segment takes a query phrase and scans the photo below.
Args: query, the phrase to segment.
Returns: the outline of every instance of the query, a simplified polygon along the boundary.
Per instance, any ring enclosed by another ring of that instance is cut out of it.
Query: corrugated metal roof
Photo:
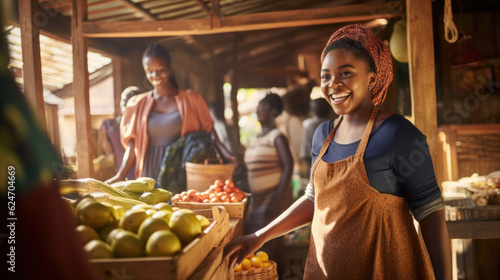
[[[40,50],[42,70],[42,80],[44,91],[54,92],[73,82],[73,69],[72,48],[71,44],[56,40],[40,34]],[[11,60],[9,65],[15,74],[16,80],[21,87],[23,83],[22,72],[23,65],[20,28],[9,26],[6,31],[6,36],[9,43],[10,55]],[[88,51],[88,67],[89,75],[111,63],[111,59],[100,54]]]
[[[234,65],[236,60],[238,65],[246,67],[246,71],[253,71],[257,68],[286,69],[296,61],[298,53],[306,52],[319,54],[325,42],[334,30],[345,23],[341,23],[258,30],[250,30],[242,32],[218,32],[206,35],[183,35],[139,38],[128,38],[125,34],[123,39],[104,38],[100,41],[104,44],[114,42],[118,45],[127,43],[145,46],[153,42],[159,42],[171,50],[182,50],[203,60],[214,61],[221,65]],[[93,23],[139,22],[144,23],[159,21],[199,20],[218,19],[224,25],[224,20],[233,20],[240,16],[256,14],[266,16],[259,13],[295,11],[308,14],[308,11],[365,4],[375,7],[373,18],[375,20],[380,9],[394,13],[394,4],[399,4],[400,0],[87,0],[88,22]],[[45,38],[40,40],[42,55],[42,71],[44,87],[52,91],[59,88],[71,81],[72,72],[71,45],[63,43],[58,44]],[[45,11],[47,15],[57,15],[56,25],[60,32],[69,34],[70,19],[72,12],[72,0],[38,0],[41,12]],[[21,70],[20,33],[9,35],[13,43],[13,66]],[[99,55],[89,53],[89,72],[107,63]],[[352,10],[344,14],[348,16],[353,14]],[[314,17],[316,12],[311,12],[310,16]],[[238,48],[235,55],[235,43]]]

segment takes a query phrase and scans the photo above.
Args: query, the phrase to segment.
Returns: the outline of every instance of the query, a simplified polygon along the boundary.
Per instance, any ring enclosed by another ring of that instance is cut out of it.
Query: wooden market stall
[[[45,125],[38,35],[41,28],[38,15],[43,11],[56,11],[47,20],[48,24],[62,36],[71,40],[73,56],[73,90],[77,131],[77,151],[78,177],[92,177],[94,153],[89,100],[89,74],[87,63],[87,53],[90,46],[114,54],[113,65],[115,107],[118,111],[119,92],[130,82],[141,84],[140,53],[147,44],[153,42],[173,43],[178,49],[189,49],[179,53],[179,61],[186,65],[204,64],[197,69],[186,69],[178,70],[181,83],[206,89],[205,98],[211,100],[222,100],[221,88],[224,81],[229,81],[233,86],[231,90],[231,107],[233,111],[234,134],[238,135],[237,89],[245,87],[272,86],[290,86],[297,76],[307,75],[312,79],[317,79],[315,72],[296,66],[297,54],[316,53],[316,56],[304,56],[317,60],[325,42],[334,29],[348,23],[368,23],[377,19],[395,20],[405,16],[407,24],[408,65],[411,100],[411,120],[427,137],[436,172],[439,177],[441,171],[438,165],[438,108],[436,96],[435,47],[435,27],[432,1],[342,1],[342,6],[332,1],[249,1],[242,3],[237,1],[211,0],[176,1],[161,6],[155,1],[124,0],[104,1],[70,1],[28,0],[19,2],[19,25],[23,34],[23,51],[25,91],[29,100]],[[499,238],[500,231],[498,221],[487,224],[480,222],[449,223],[450,237],[455,238]],[[206,261],[193,273],[192,279],[222,279],[216,277],[224,267],[221,255],[223,246],[233,237],[229,234],[207,257]],[[241,220],[233,220],[231,230],[238,234]],[[58,19],[59,27],[54,27],[53,19]]]

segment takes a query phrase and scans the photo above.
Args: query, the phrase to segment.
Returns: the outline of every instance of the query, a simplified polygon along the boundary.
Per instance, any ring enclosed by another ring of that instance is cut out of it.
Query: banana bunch
[[[160,188],[154,189],[156,182],[153,178],[141,177],[134,180],[130,180],[118,182],[111,184],[112,187],[124,192],[124,193],[132,198],[143,202],[152,205],[162,202],[166,202],[170,200],[173,195],[172,193],[166,190]]]

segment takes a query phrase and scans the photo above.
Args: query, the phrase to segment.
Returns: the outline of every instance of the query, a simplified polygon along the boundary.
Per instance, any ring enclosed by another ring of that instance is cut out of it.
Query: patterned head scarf
[[[372,58],[375,64],[375,68],[377,73],[377,79],[372,91],[372,102],[375,106],[383,103],[385,99],[389,84],[392,82],[393,78],[392,58],[389,50],[380,39],[374,36],[372,32],[363,26],[357,24],[355,25],[349,25],[341,28],[332,34],[323,51],[321,57],[321,63],[323,63],[326,48],[334,42],[342,38],[348,38],[357,41],[362,45]]]

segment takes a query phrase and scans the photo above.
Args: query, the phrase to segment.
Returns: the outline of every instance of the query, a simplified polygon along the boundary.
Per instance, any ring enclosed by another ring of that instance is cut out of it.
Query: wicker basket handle
[[[204,160],[204,164],[206,165],[210,163],[210,162],[215,163],[213,162],[221,164],[224,162],[222,162],[222,158],[207,158]]]

